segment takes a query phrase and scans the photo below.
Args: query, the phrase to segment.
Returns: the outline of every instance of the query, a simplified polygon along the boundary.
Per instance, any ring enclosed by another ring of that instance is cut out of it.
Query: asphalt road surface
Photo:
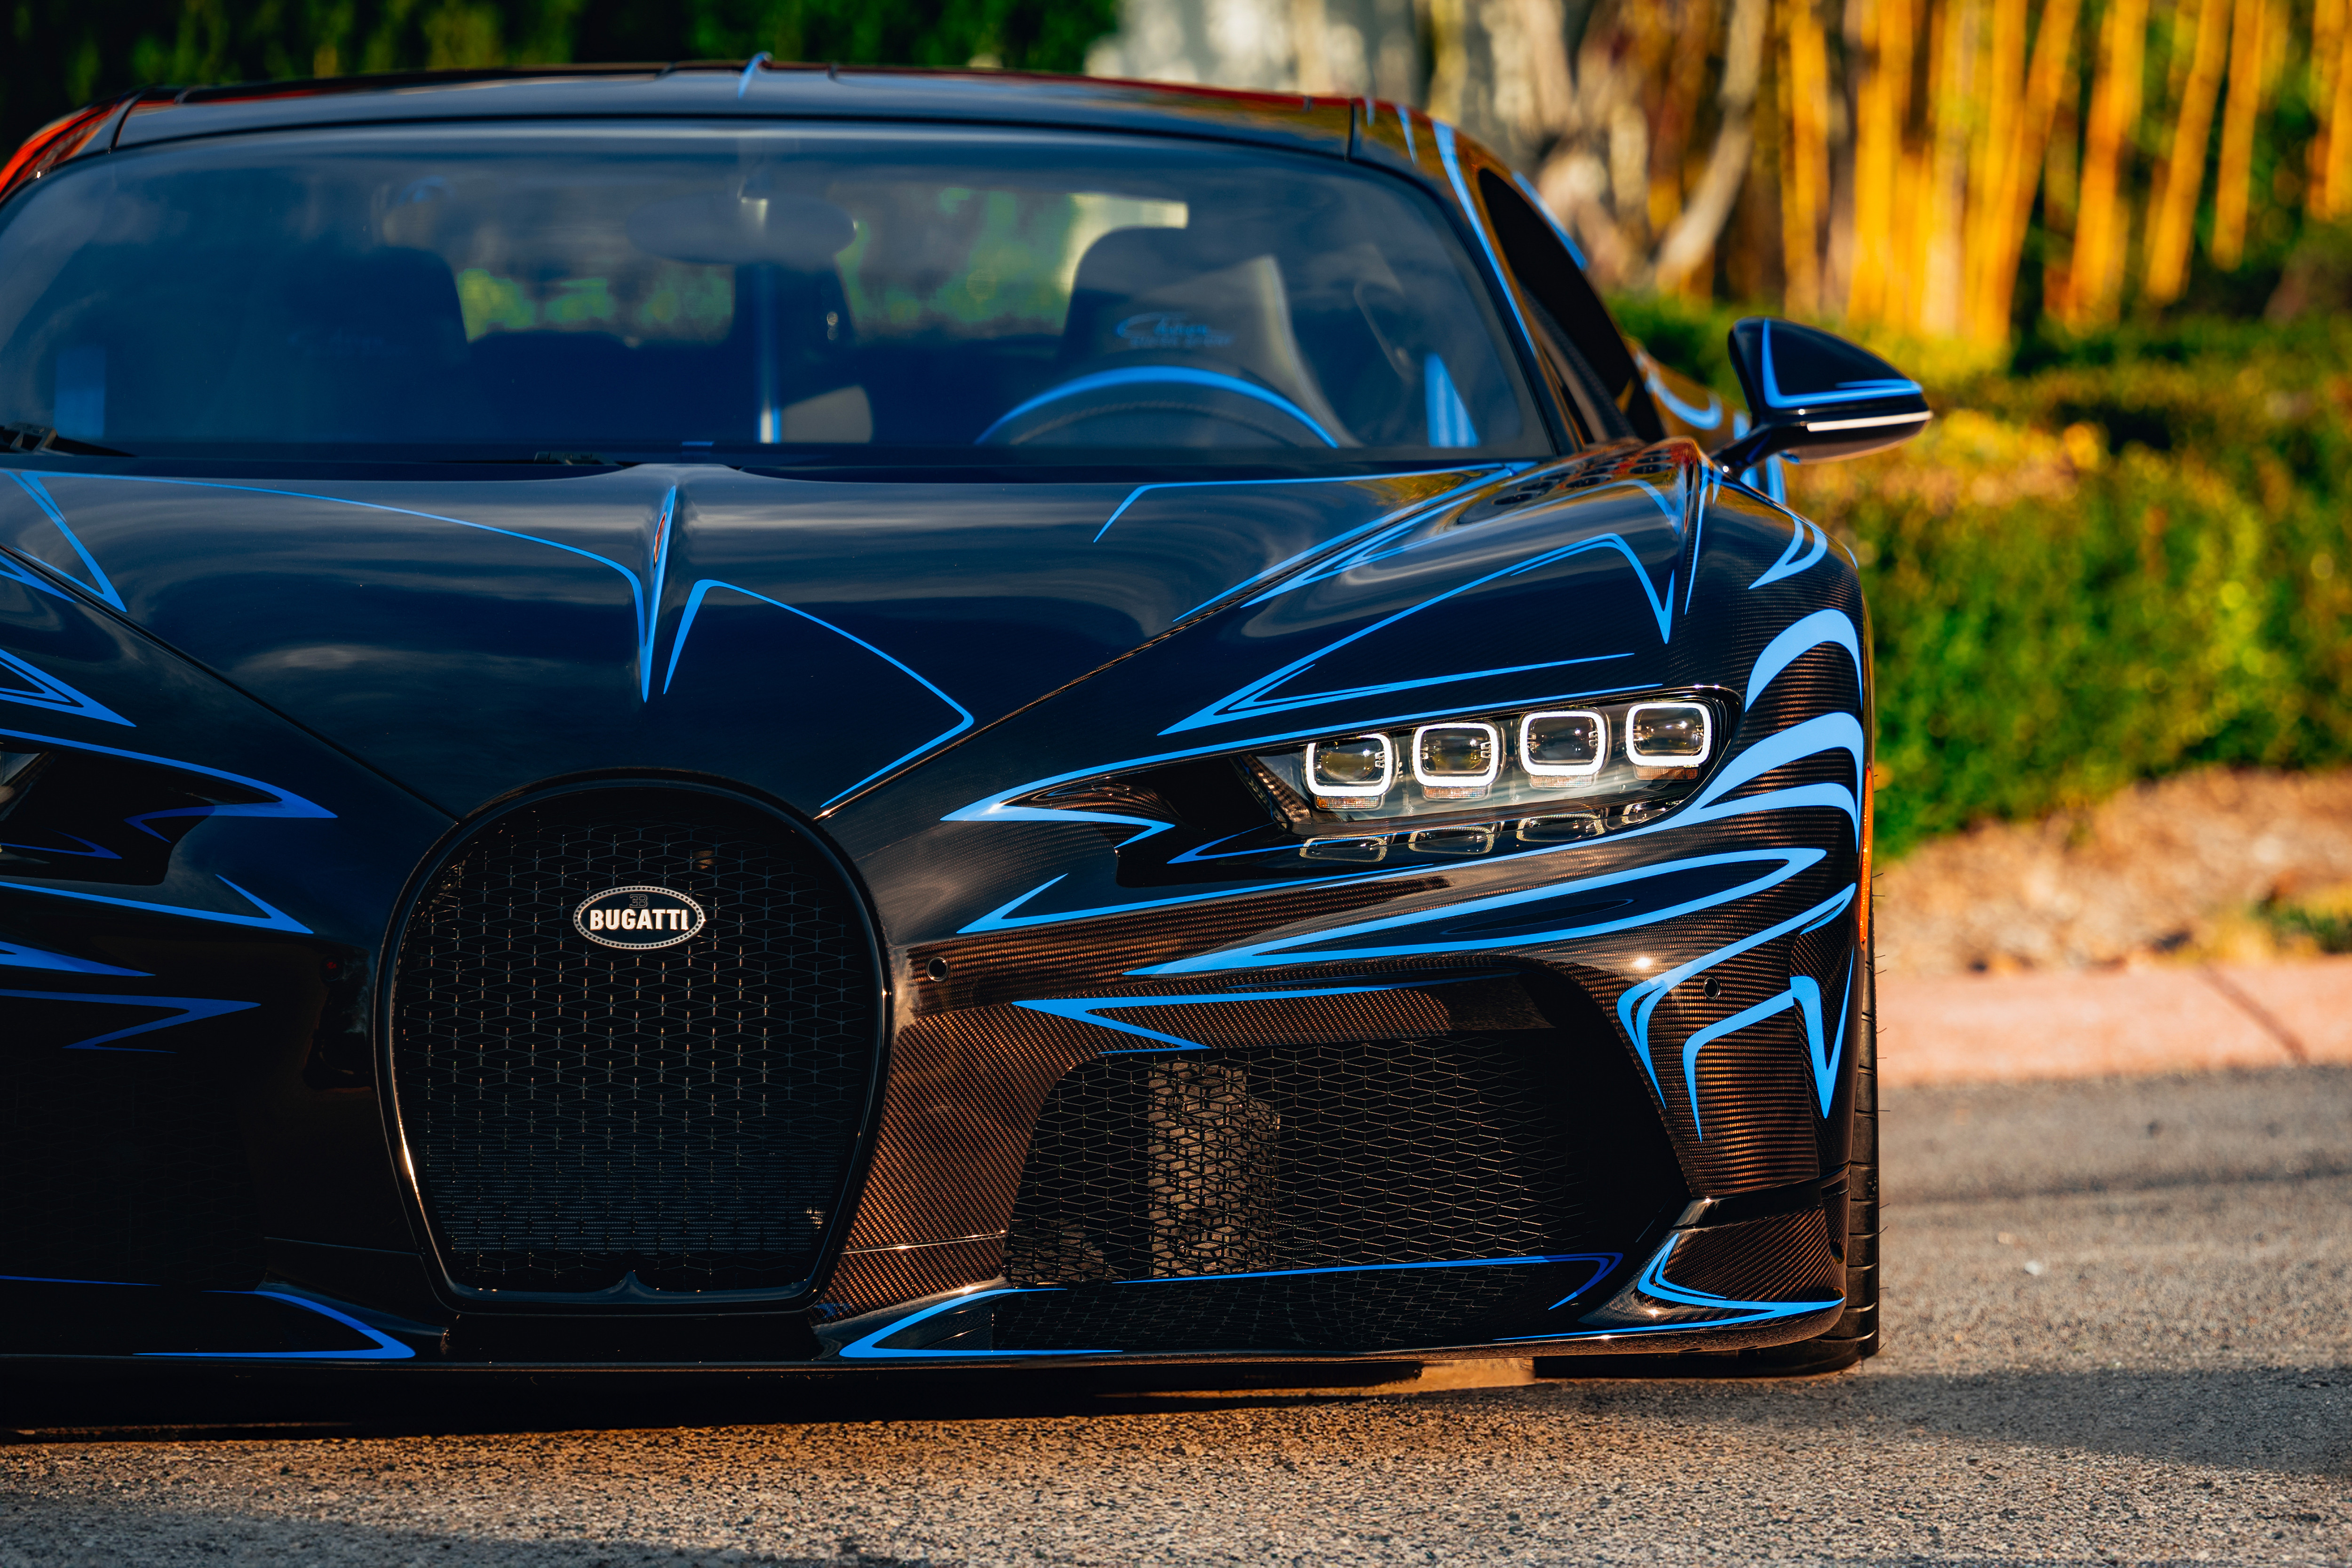
[[[1569,1381],[1397,1395],[1124,1396],[1039,1380],[814,1405],[804,1391],[770,1388],[721,1412],[604,1394],[592,1408],[536,1402],[278,1429],[22,1430],[0,1450],[0,1564],[302,1563],[558,1565],[720,1563],[2352,1563],[2352,1069],[2306,1068],[2184,1079],[1907,1090],[1888,1098],[1890,1346],[1862,1372],[1802,1381]]]

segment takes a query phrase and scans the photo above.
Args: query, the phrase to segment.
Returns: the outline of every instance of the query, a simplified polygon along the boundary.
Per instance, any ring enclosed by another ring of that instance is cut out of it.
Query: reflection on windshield
[[[1433,204],[1404,184],[1318,160],[1144,139],[957,131],[463,128],[264,135],[114,155],[46,183],[0,218],[0,418],[127,450],[345,447],[529,457],[537,449],[648,455],[785,448],[769,462],[871,452],[983,462],[1009,457],[1357,459],[1540,450],[1540,428],[1481,287]]]

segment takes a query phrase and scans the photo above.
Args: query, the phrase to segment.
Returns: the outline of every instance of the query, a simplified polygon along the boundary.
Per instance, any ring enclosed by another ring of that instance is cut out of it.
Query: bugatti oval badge
[[[612,888],[590,896],[576,907],[573,918],[576,929],[591,940],[615,948],[648,950],[684,943],[701,931],[708,920],[703,909],[693,898],[667,888],[642,885]]]

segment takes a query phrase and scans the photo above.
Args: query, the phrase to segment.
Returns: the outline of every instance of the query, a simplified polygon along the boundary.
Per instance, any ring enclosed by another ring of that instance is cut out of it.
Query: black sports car
[[[1928,417],[1916,384],[1826,333],[1752,319],[1732,334],[1750,414],[1672,377],[1619,336],[1563,236],[1506,167],[1445,126],[1395,104],[995,75],[835,70],[751,65],[476,74],[138,93],[49,127],[0,178],[0,1155],[5,1356],[357,1364],[687,1363],[916,1367],[1258,1356],[1726,1353],[1801,1367],[1843,1364],[1875,1347],[1875,1172],[1869,941],[1870,639],[1850,558],[1769,494],[1771,465],[1885,446]]]

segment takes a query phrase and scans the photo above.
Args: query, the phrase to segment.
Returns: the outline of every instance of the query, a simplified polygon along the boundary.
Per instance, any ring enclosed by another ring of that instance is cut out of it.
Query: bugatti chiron
[[[1409,106],[1071,79],[781,67],[777,64],[478,73],[131,93],[36,135],[0,179],[0,1355],[47,1367],[289,1364],[389,1378],[427,1366],[709,1364],[845,1368],[1113,1364],[1224,1358],[1678,1354],[1827,1368],[1876,1346],[1876,1169],[1869,914],[1870,635],[1852,557],[1776,497],[1775,465],[1888,445],[1928,417],[1918,387],[1876,358],[1802,325],[1755,318],[1732,333],[1745,410],[1670,373],[1618,332],[1564,235],[1503,162]]]

